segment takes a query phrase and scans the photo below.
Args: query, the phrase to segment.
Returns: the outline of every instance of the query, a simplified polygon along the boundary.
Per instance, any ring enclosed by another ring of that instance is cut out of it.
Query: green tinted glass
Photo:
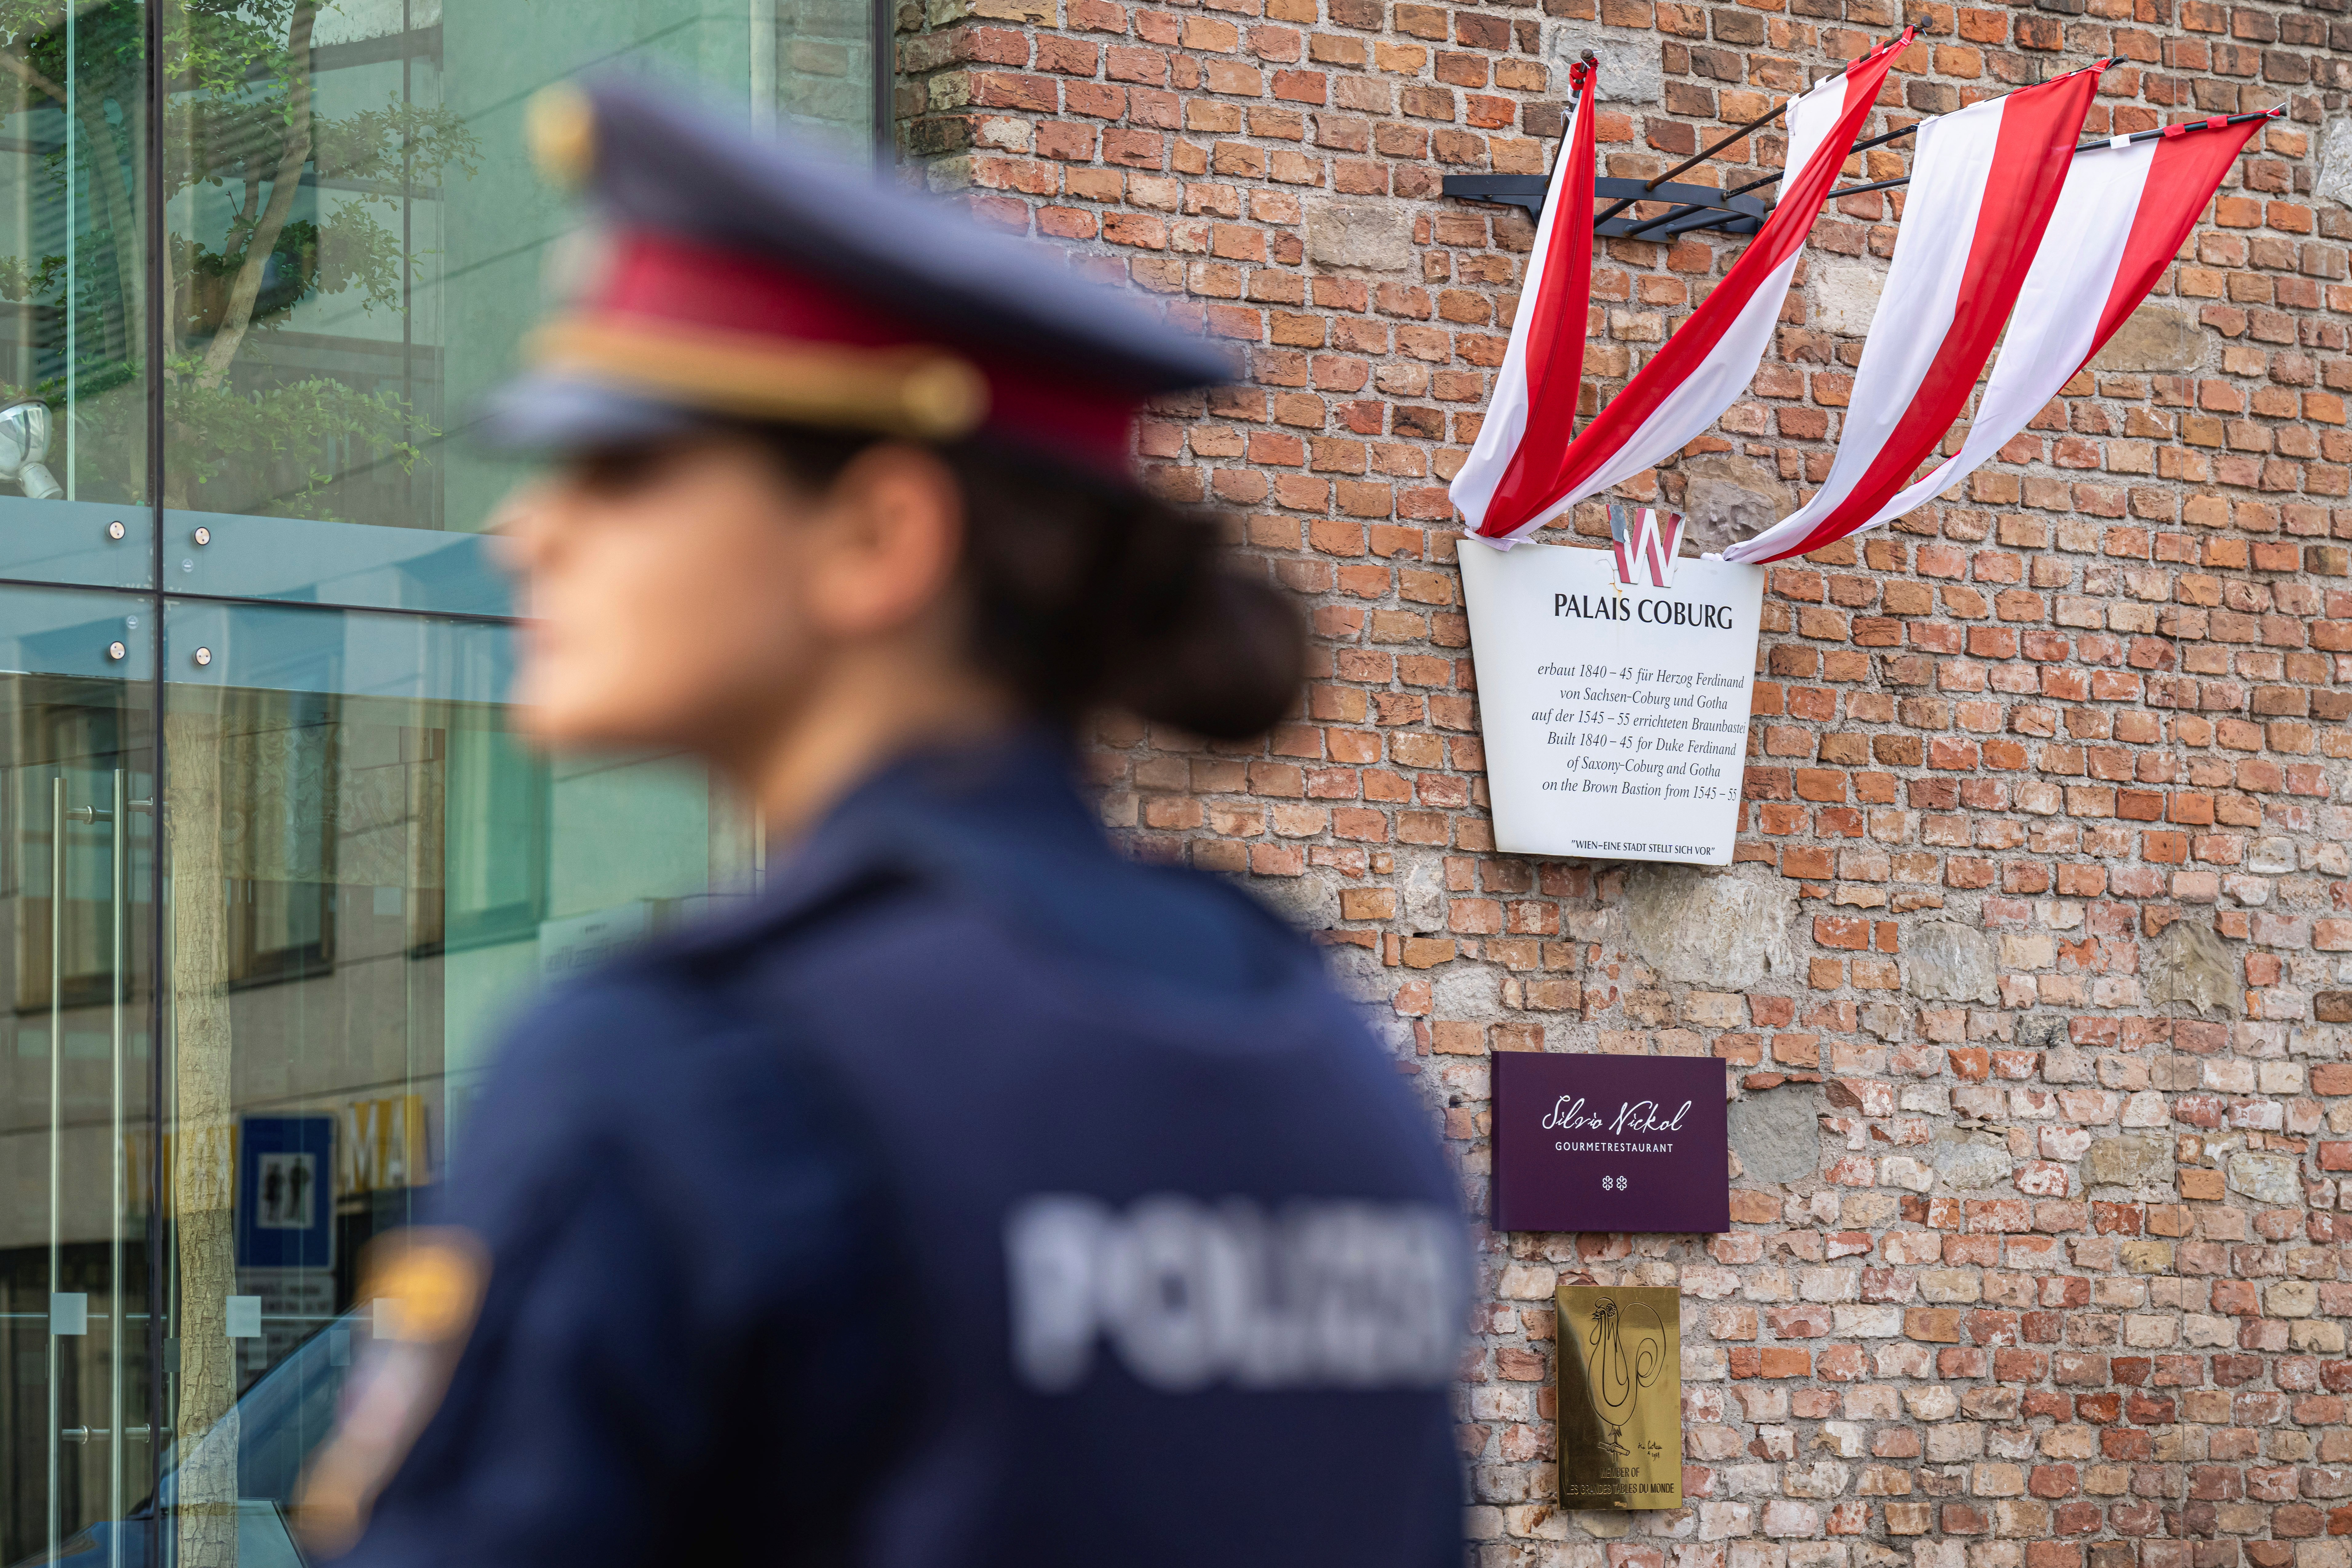
[[[467,1108],[507,1023],[539,988],[754,885],[762,851],[751,820],[694,766],[651,757],[546,763],[523,745],[504,695],[513,655],[507,594],[482,532],[516,471],[464,443],[473,403],[513,366],[519,334],[576,269],[578,213],[527,166],[520,126],[534,90],[587,69],[636,70],[690,83],[700,99],[863,149],[873,119],[872,7],[832,0],[572,5],[492,0],[445,16],[436,0],[42,5],[0,7],[0,1563],[55,1554],[87,1567],[298,1568],[282,1511],[371,1321],[352,1312],[361,1250],[411,1216],[469,1148]]]

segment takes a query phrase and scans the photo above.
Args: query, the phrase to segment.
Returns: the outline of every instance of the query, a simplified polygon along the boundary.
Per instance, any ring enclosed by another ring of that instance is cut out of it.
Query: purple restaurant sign
[[[1493,1227],[1501,1231],[1705,1233],[1729,1230],[1726,1066],[1720,1059],[1499,1051],[1492,1057]]]

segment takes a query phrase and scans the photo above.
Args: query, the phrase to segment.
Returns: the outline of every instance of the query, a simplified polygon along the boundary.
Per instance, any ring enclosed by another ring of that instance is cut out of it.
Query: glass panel
[[[0,576],[135,587],[152,583],[152,513],[147,510],[149,279],[147,258],[145,10],[138,4],[104,0],[93,5],[10,5],[0,78]]]
[[[464,1155],[464,1110],[500,1025],[538,984],[747,886],[756,845],[744,820],[695,768],[656,758],[549,766],[518,745],[501,695],[515,634],[507,626],[322,609],[178,603],[169,608],[164,653],[171,1048],[168,1057],[178,1374],[167,1398],[182,1440],[163,1461],[183,1568],[277,1560],[276,1514],[323,1428],[363,1321],[350,1318],[359,1250],[373,1235],[409,1221],[420,1195]]]
[[[417,531],[476,535],[517,470],[465,447],[462,430],[479,395],[513,367],[519,335],[541,310],[551,278],[562,273],[577,209],[530,168],[521,132],[524,105],[534,90],[582,69],[637,69],[701,83],[700,93],[856,143],[870,125],[869,0],[654,0],[566,9],[558,28],[538,0],[485,0],[445,15],[437,0],[377,0],[320,11],[298,0],[247,0],[218,11],[236,44],[188,73],[173,95],[167,180],[174,269],[173,364],[165,483],[167,588],[201,593],[460,613],[503,613],[506,589],[474,541],[419,540]]]
[[[13,1199],[0,1210],[0,1561],[56,1552],[89,1526],[118,1519],[148,1493],[153,1462],[148,1223],[151,1185],[152,789],[149,685],[115,679],[122,668],[152,669],[152,621],[136,598],[0,589],[0,1177]],[[112,643],[131,645],[122,660],[107,657]]]
[[[165,513],[166,584],[187,590],[233,592],[236,596],[448,614],[503,616],[511,611],[509,585],[493,559],[488,534],[353,525],[327,521],[174,510]]]
[[[876,0],[751,0],[751,98],[753,118],[763,124],[774,121],[797,134],[838,142],[845,152],[854,153],[853,140],[871,136],[874,115],[873,26]],[[773,91],[764,85],[772,72]]]

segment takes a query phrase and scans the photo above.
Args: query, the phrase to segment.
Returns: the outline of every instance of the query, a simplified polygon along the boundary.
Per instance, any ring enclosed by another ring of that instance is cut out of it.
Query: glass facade
[[[516,471],[467,447],[467,415],[577,257],[571,209],[527,165],[520,122],[534,90],[574,73],[617,68],[694,82],[700,96],[862,147],[877,114],[870,0],[611,0],[555,9],[535,0],[217,0],[213,4],[0,0],[0,1565],[57,1557],[92,1567],[292,1568],[284,1507],[369,1321],[352,1310],[358,1253],[467,1155],[468,1097],[502,1020],[543,980],[756,882],[763,847],[750,817],[691,764],[658,756],[547,763],[519,746],[504,696],[514,636],[482,531]]]

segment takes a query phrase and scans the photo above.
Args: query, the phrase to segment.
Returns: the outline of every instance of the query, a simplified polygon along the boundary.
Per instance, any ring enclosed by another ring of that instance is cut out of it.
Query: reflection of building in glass
[[[226,1413],[351,1307],[360,1252],[466,1154],[467,1092],[503,1018],[537,986],[749,884],[760,848],[747,816],[696,771],[659,758],[543,765],[516,745],[501,696],[512,653],[505,592],[478,536],[514,471],[462,448],[463,409],[512,363],[515,336],[576,262],[575,214],[525,165],[520,109],[532,90],[592,64],[689,79],[764,117],[862,141],[872,121],[871,8],[862,0],[755,0],[727,9],[675,0],[572,7],[552,34],[542,8],[508,0],[444,13],[436,0],[214,8],[202,51],[168,18],[153,62],[142,5],[107,0],[0,41],[0,1562],[22,1562],[126,1512],[154,1489],[160,1456],[183,1442],[173,1483],[189,1501],[232,1500]],[[189,1565],[235,1561],[235,1508],[176,1529],[172,1547]],[[347,1365],[352,1328],[343,1325],[314,1362]]]

